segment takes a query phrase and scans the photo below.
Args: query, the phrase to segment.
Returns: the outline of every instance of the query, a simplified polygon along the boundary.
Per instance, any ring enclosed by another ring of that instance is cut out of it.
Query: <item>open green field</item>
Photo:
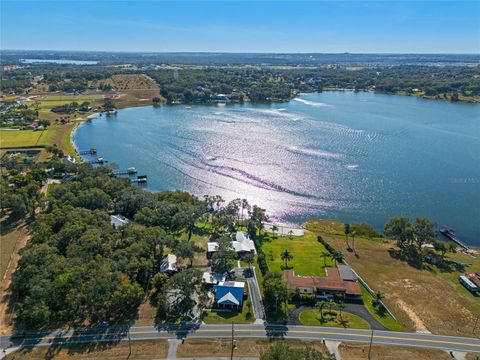
[[[323,320],[321,317],[319,310],[306,310],[301,312],[299,317],[300,321],[303,325],[312,326],[342,327],[346,328],[369,329],[370,327],[368,323],[364,320],[358,316],[347,312],[342,311],[341,316],[339,311],[331,310],[323,310]]]
[[[293,255],[293,259],[287,264],[299,275],[315,275],[324,276],[325,272],[324,268],[325,264],[321,254],[326,251],[325,247],[317,241],[316,235],[310,231],[306,231],[304,236],[298,237],[293,237],[290,241],[290,237],[282,237],[274,238],[270,235],[266,236],[262,246],[269,269],[269,270],[281,273],[284,262],[281,258],[281,253],[286,249]],[[329,267],[335,266],[332,258],[326,257],[326,266]]]
[[[46,146],[56,144],[59,148],[63,150],[65,154],[74,155],[75,151],[70,139],[71,132],[75,125],[75,123],[69,123],[64,125],[56,124],[49,126],[46,130],[40,131],[29,130],[7,131],[0,131],[0,147],[13,147],[36,146]]]
[[[25,130],[12,131],[2,130],[0,132],[0,147],[11,147],[18,146],[16,147],[39,145],[46,145],[46,141],[42,139],[45,134],[50,129],[46,128],[48,129],[43,131]]]

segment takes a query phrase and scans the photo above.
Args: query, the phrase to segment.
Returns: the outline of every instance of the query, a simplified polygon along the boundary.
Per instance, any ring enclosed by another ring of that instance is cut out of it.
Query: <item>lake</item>
[[[97,148],[98,154],[123,169],[133,166],[148,177],[150,190],[185,190],[200,196],[217,193],[226,199],[247,198],[250,203],[266,208],[272,220],[283,223],[301,223],[310,216],[341,219],[346,222],[368,222],[380,230],[388,218],[398,215],[421,216],[435,220],[440,225],[450,225],[467,243],[480,245],[480,105],[427,100],[413,97],[358,92],[324,92],[302,95],[287,103],[255,104],[142,107],[119,110],[116,116],[100,117],[79,125],[73,137],[78,150]]]
[[[43,63],[48,64],[72,65],[95,65],[99,63],[96,61],[75,60],[63,59],[22,59],[20,60],[22,63],[29,64],[39,64]]]

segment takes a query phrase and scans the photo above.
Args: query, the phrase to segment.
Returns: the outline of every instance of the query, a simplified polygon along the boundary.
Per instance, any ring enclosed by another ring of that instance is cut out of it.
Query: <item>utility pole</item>
[[[130,357],[132,352],[131,349],[131,343],[130,332],[130,328],[128,328],[127,333],[128,337],[129,353],[129,354],[127,358],[128,360]]]
[[[475,332],[480,316],[480,314],[479,314],[476,319],[473,329],[472,334],[475,334]]]
[[[234,330],[234,322],[232,322],[231,339],[231,355],[230,359],[233,360],[233,355],[235,347]]]
[[[370,341],[368,355],[368,359],[371,360],[371,351],[373,339],[374,330],[372,328]]]

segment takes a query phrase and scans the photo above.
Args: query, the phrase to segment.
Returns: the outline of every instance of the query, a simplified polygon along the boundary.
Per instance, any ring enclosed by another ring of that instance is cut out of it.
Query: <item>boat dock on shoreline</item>
[[[466,245],[461,241],[457,238],[453,230],[446,227],[442,227],[439,231],[441,234],[458,245],[462,247],[465,251],[469,251],[470,250],[468,246]]]

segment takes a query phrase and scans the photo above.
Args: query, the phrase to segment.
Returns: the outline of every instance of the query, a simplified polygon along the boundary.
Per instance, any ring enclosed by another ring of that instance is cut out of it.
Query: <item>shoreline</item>
[[[314,216],[318,217],[318,213],[310,213],[300,219],[293,219],[279,218],[273,215],[274,216],[273,221],[281,225],[301,227],[305,222],[308,217]],[[479,246],[475,236],[471,236],[467,230],[467,239],[463,240],[470,246],[477,247]],[[346,217],[341,217],[339,218],[346,222],[352,221],[356,223],[360,223],[365,222],[371,224],[371,219],[366,218],[354,221],[349,218],[351,214],[350,215],[346,214]],[[71,141],[76,151],[84,150],[86,149],[77,149],[75,142],[75,135],[81,122],[79,122],[72,131],[71,137]],[[376,230],[381,232],[384,223],[378,223],[374,220],[377,226],[373,226]],[[372,97],[378,94],[379,96],[386,95],[394,95],[392,94],[380,94],[370,91]],[[98,118],[100,114],[91,114],[88,118]],[[212,107],[216,104],[199,104],[202,106]],[[119,107],[118,111],[128,108],[132,108],[132,105],[127,107]],[[190,105],[184,104],[174,104],[177,105],[182,105],[177,110]],[[227,105],[243,106],[242,104],[232,103]],[[300,93],[295,97],[298,97],[304,94],[313,94],[311,93]],[[146,108],[153,105],[141,104],[141,107],[145,106]],[[251,102],[247,102],[243,104],[248,107]],[[279,107],[278,103],[276,104],[271,104],[271,106]],[[94,143],[88,147],[96,147]],[[353,97],[353,93],[352,95],[344,95],[349,97]],[[197,194],[197,196],[201,196],[204,194]],[[404,100],[407,101],[417,101],[415,100]],[[162,104],[168,106],[171,104]],[[459,226],[457,230],[462,229]],[[473,241],[468,241],[472,238]],[[343,91],[349,91],[348,89]],[[154,104],[153,107],[157,107]],[[134,121],[134,118],[130,119]]]

